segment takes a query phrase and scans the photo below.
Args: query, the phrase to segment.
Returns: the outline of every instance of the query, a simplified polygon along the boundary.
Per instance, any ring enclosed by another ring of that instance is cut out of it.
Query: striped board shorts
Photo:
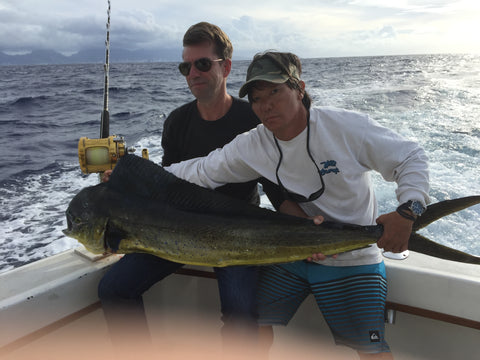
[[[305,298],[312,293],[331,331],[337,345],[345,345],[363,353],[372,353],[391,352],[385,340],[385,304],[387,292],[386,272],[384,263],[369,265],[337,267],[320,265],[312,262],[299,261],[291,263],[261,267],[258,293],[259,325],[287,325]]]

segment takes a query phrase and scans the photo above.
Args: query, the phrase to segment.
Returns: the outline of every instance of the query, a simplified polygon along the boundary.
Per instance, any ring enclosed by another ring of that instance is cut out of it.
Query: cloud
[[[181,40],[186,29],[179,29],[164,22],[159,21],[153,13],[145,11],[134,11],[132,12],[120,12],[111,26],[112,35],[111,40],[120,47],[125,49],[134,50],[142,48],[152,48],[163,47],[168,48],[177,47],[181,47]]]
[[[37,14],[36,12],[20,6],[18,4],[27,5],[22,2],[16,2],[12,5],[7,2],[4,7],[0,8],[0,49],[11,51],[23,51],[41,49],[55,49],[58,51],[75,51],[82,47],[89,46],[95,41],[101,41],[102,33],[100,30],[105,27],[105,19],[97,15],[82,15],[70,14],[67,16],[60,16],[55,11]],[[31,6],[38,7],[40,4]]]
[[[479,40],[475,34],[479,33],[480,4],[473,0],[448,1],[444,0],[398,0],[392,3],[381,0],[330,0],[319,2],[307,0],[298,0],[291,7],[291,0],[247,0],[234,4],[229,2],[212,0],[206,3],[179,2],[175,0],[144,1],[116,0],[112,2],[111,46],[133,50],[141,49],[180,48],[183,34],[190,25],[200,21],[208,21],[218,25],[228,33],[234,45],[234,55],[249,59],[255,52],[272,49],[293,51],[303,57],[394,54],[421,52],[480,51]],[[84,0],[77,2],[58,0],[47,0],[39,2],[35,0],[3,0],[0,6],[0,51],[27,51],[35,49],[53,49],[66,53],[71,53],[82,49],[103,47],[105,38],[106,2],[95,0]]]

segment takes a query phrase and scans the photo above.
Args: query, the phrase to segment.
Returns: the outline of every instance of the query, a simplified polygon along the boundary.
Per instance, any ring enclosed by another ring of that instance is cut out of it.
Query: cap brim
[[[242,98],[247,94],[252,84],[257,81],[264,81],[278,84],[285,83],[289,78],[290,77],[286,74],[280,74],[278,73],[270,74],[266,73],[268,74],[257,75],[259,76],[254,77],[243,84],[239,91],[239,97]]]

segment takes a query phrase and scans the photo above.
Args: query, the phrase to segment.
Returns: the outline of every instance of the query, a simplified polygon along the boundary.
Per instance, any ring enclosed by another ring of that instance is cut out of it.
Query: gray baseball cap
[[[300,80],[299,70],[291,61],[287,66],[282,59],[282,53],[270,52],[263,53],[265,54],[255,56],[247,71],[246,81],[239,90],[239,97],[242,98],[247,94],[252,83],[256,81],[265,81],[278,84],[285,83],[288,79],[293,78]]]

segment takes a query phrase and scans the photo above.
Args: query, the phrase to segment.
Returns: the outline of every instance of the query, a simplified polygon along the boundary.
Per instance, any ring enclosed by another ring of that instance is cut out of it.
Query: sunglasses
[[[217,62],[225,60],[223,59],[218,59],[212,60],[208,58],[201,58],[194,61],[193,64],[195,68],[202,72],[207,72],[211,69],[212,65],[213,62]],[[192,66],[192,62],[183,62],[179,64],[178,68],[182,75],[187,76],[189,75]]]
[[[278,163],[276,169],[276,176],[279,187],[283,194],[285,198],[298,203],[304,202],[308,202],[313,201],[317,199],[324,193],[325,189],[325,184],[323,178],[322,173],[314,160],[313,156],[311,154],[309,147],[310,129],[309,120],[307,120],[307,152],[317,171],[319,175],[321,184],[321,188],[315,192],[311,194],[308,198],[300,194],[293,193],[288,191],[284,186],[279,177],[278,172],[283,158],[283,154],[277,140],[274,135],[274,140],[277,147],[280,155]]]

